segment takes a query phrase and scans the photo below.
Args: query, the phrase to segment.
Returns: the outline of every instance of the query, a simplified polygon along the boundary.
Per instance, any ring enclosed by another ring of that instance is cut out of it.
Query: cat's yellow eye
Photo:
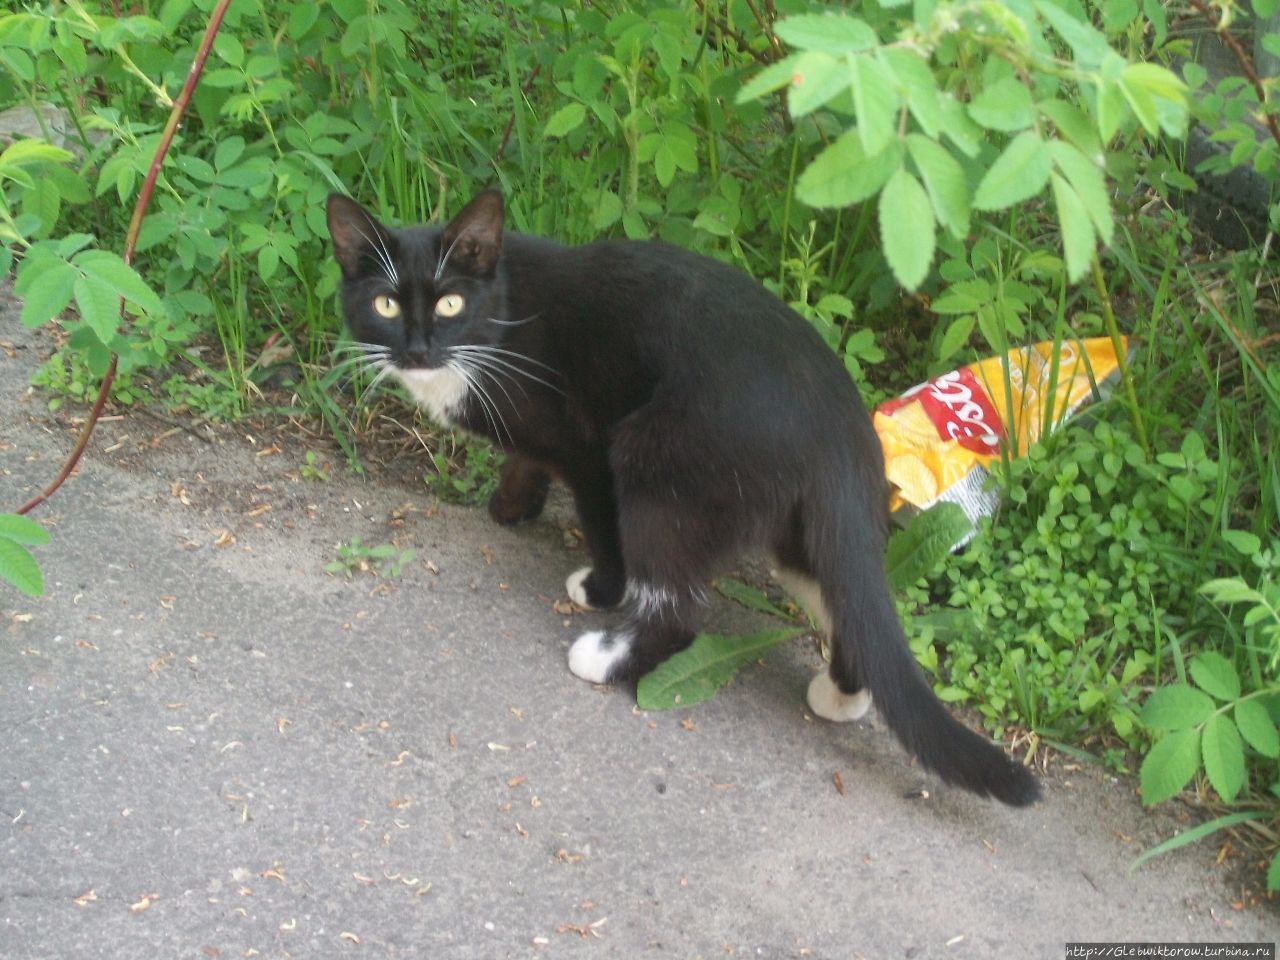
[[[445,318],[450,318],[458,316],[462,311],[466,302],[463,297],[457,294],[447,294],[439,299],[435,306],[435,313],[439,316]]]
[[[374,298],[373,305],[375,312],[380,316],[386,319],[395,319],[401,315],[401,306],[395,298],[385,295],[380,295]]]

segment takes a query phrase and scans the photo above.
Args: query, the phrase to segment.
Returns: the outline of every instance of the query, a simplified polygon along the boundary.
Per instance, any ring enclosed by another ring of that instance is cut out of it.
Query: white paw
[[[850,695],[841,692],[825,669],[815,676],[809,685],[807,698],[810,708],[815,715],[834,722],[848,722],[856,720],[864,716],[872,704],[870,693],[864,689]]]
[[[569,652],[569,668],[574,675],[589,682],[598,684],[607,682],[611,668],[628,654],[631,640],[628,636],[616,634],[610,635],[603,631],[592,631],[581,635],[572,645]],[[608,646],[604,645],[605,640],[609,641]]]
[[[566,581],[566,591],[571,601],[578,605],[587,609],[592,609],[587,597],[585,586],[585,581],[592,571],[592,567],[584,567],[571,574]]]

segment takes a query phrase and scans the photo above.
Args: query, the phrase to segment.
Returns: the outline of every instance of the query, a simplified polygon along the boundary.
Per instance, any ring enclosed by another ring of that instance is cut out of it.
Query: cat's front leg
[[[549,472],[541,465],[517,453],[508,453],[501,470],[499,486],[488,502],[489,513],[496,522],[503,525],[512,525],[536,519],[542,512],[548,495],[552,477]]]
[[[627,597],[628,616],[622,624],[606,631],[593,631],[580,635],[569,650],[569,668],[576,676],[593,683],[634,683],[670,656],[690,645],[695,635],[699,611],[705,600],[699,589],[666,587],[649,582],[631,582]]]
[[[626,589],[626,574],[619,537],[618,514],[611,475],[606,465],[593,470],[580,467],[565,477],[572,492],[592,565],[573,572],[566,581],[566,589],[573,602],[588,608],[603,609],[615,607],[622,602]]]

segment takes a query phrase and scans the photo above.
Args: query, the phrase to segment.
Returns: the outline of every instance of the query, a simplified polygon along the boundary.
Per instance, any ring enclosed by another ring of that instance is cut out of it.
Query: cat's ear
[[[327,217],[335,258],[340,265],[345,277],[356,277],[362,252],[367,249],[373,251],[379,246],[385,251],[388,244],[389,232],[358,203],[343,195],[335,193],[329,196],[327,204]]]
[[[502,195],[497,190],[485,190],[474,197],[454,218],[445,229],[443,240],[448,261],[478,275],[489,275],[494,270],[501,251],[504,211]]]

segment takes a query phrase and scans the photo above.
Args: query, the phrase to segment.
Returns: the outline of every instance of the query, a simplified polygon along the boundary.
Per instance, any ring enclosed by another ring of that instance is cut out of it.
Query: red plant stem
[[[1280,127],[1274,114],[1265,109],[1268,99],[1266,87],[1258,74],[1253,60],[1236,37],[1221,27],[1220,20],[1216,21],[1209,5],[1201,0],[1190,0],[1190,6],[1203,16],[1222,41],[1232,52],[1245,77],[1251,83],[1262,109],[1262,119],[1273,139],[1280,145]]]
[[[132,263],[141,226],[166,154],[202,73],[214,40],[231,0],[220,0],[213,12],[181,92],[174,104],[136,203],[126,237],[123,259],[126,264]],[[76,445],[57,476],[46,488],[21,507],[16,513],[25,514],[48,499],[65,481],[78,465],[107,400],[117,370],[118,356],[113,353],[91,412],[80,432]],[[125,303],[121,297],[120,315],[123,321]]]

